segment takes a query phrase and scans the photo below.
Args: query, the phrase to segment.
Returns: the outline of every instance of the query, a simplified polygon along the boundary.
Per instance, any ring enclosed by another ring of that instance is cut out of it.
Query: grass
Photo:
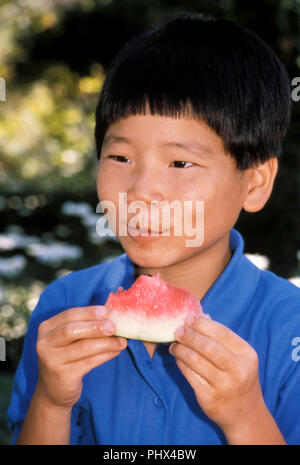
[[[0,445],[7,445],[11,443],[12,434],[9,429],[7,423],[6,414],[10,401],[13,384],[14,378],[14,374],[6,373],[0,373],[0,433]]]

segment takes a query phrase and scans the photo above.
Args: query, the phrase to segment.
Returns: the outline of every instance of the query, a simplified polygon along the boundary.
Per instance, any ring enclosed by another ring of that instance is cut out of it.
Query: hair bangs
[[[194,90],[195,84],[192,80],[193,73],[184,59],[183,53],[181,61],[174,51],[165,47],[159,47],[151,54],[144,53],[139,59],[126,61],[121,64],[115,63],[113,68],[108,71],[107,77],[102,89],[96,113],[96,135],[97,155],[100,156],[102,142],[106,131],[109,125],[118,120],[133,115],[144,115],[148,113],[152,115],[167,116],[175,118],[186,116],[199,117],[199,108],[195,108],[194,104],[196,97]],[[207,84],[203,82],[201,87],[203,91]]]

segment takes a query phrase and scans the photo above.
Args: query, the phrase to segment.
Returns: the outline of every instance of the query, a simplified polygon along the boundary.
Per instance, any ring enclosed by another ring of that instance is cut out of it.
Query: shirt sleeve
[[[288,445],[300,445],[300,360],[298,361],[291,361],[294,365],[279,395],[279,400],[276,411],[275,418],[276,421],[284,438]]]
[[[300,327],[300,301],[298,291],[295,293],[294,287],[290,287],[286,290],[292,292],[292,299],[286,299],[280,288],[277,297],[277,304],[271,314],[272,318],[270,331],[269,333],[272,337],[272,349],[268,355],[267,359],[269,376],[268,383],[269,394],[272,392],[273,399],[277,401],[273,405],[273,416],[285,440],[288,445],[300,445],[300,358],[297,357],[298,352],[298,348],[293,345],[293,340],[299,335]]]
[[[31,316],[29,321],[21,358],[15,376],[11,400],[7,413],[7,419],[9,427],[13,433],[12,444],[15,444],[19,435],[24,420],[36,385],[38,373],[36,349],[35,348],[38,328],[41,321],[41,316],[43,304],[43,300],[41,295],[38,303]]]
[[[21,358],[16,371],[10,404],[7,411],[7,419],[8,425],[13,434],[11,444],[15,444],[19,435],[38,380],[38,364],[36,348],[38,329],[41,322],[66,309],[66,298],[64,288],[56,281],[48,286],[43,292],[40,297],[38,303],[30,317],[26,334]],[[77,437],[80,437],[80,433],[77,426]]]

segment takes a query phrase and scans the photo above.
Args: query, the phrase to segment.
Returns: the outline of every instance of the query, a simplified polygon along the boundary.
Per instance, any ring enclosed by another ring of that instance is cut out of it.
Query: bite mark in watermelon
[[[160,278],[160,274],[158,273],[153,276],[140,275],[133,284],[130,289],[125,290],[120,286],[116,292],[110,293],[104,306],[109,310],[108,319],[114,322],[116,328],[115,335],[127,338],[138,339],[145,341],[158,342],[171,342],[175,340],[174,334],[177,328],[184,325],[186,317],[193,314],[199,316],[203,314],[199,298],[188,289],[184,288],[180,288],[169,284]]]

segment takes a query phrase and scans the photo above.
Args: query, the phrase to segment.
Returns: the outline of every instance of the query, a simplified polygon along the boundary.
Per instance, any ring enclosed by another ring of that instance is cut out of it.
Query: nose
[[[134,217],[138,214],[141,221],[136,225],[139,227],[144,228],[150,227],[151,222],[154,221],[152,217],[158,217],[159,225],[153,229],[161,229],[161,215],[159,206],[159,202],[165,201],[164,188],[165,184],[161,174],[150,162],[147,166],[141,167],[133,173],[127,191],[127,202],[128,220]]]
[[[141,201],[146,203],[150,208],[151,202],[159,202],[165,200],[164,191],[164,182],[162,178],[161,174],[158,169],[153,168],[150,162],[147,166],[141,167],[136,172],[132,174],[129,187],[128,185],[127,198],[128,202],[132,202]]]

